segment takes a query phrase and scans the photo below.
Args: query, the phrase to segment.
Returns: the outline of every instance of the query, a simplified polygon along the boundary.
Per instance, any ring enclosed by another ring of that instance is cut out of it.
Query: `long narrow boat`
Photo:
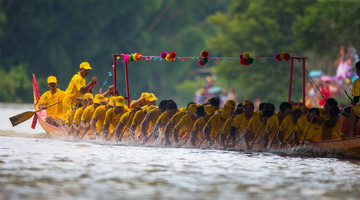
[[[318,148],[324,150],[331,150],[342,151],[354,156],[360,157],[360,137],[352,137],[354,138],[349,138],[337,140],[331,140],[315,142],[305,141],[304,147]],[[45,131],[48,134],[52,137],[68,137],[67,131],[62,127],[57,127],[48,123],[45,121],[46,113],[45,111],[40,111],[36,113],[36,117],[41,126]],[[33,76],[34,105],[35,109],[37,109],[37,103],[39,96],[35,76]],[[240,142],[231,149],[236,150],[246,150],[246,146],[241,142]],[[261,144],[255,144],[252,149],[255,150],[264,150]],[[288,150],[296,146],[295,144],[288,144],[283,148]],[[123,141],[129,140],[129,136],[124,136]],[[151,141],[152,144],[157,144],[157,141]],[[278,145],[274,145],[274,149],[278,147]],[[132,144],[136,144],[140,145],[140,143],[130,143]],[[218,146],[214,145],[215,150]]]

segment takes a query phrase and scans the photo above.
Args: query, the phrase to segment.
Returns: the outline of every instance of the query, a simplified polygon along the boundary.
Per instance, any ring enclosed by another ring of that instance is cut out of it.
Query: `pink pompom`
[[[280,62],[281,61],[283,60],[280,58],[280,54],[278,53],[276,53],[274,57],[275,60]]]
[[[241,59],[243,59],[243,54],[242,54],[238,57]]]
[[[125,54],[123,58],[125,62],[130,62],[129,58],[129,54],[126,54],[126,56]]]
[[[201,60],[200,58],[198,62],[200,66],[204,66],[205,65],[202,61],[202,58]]]
[[[161,58],[164,59],[166,58],[167,54],[167,52],[162,52],[160,55]]]

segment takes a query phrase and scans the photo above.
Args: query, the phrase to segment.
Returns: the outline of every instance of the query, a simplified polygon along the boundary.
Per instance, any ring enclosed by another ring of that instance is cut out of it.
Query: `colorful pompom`
[[[253,63],[254,61],[254,59],[250,57],[247,61],[247,62],[249,65]]]
[[[125,62],[130,62],[129,57],[129,55],[127,53],[126,56],[125,54],[123,58]]]
[[[176,53],[175,52],[171,52],[169,55],[169,56],[171,59],[175,59],[176,57]]]
[[[131,54],[128,59],[130,62],[134,61],[134,57],[133,56],[135,55]]]
[[[167,52],[163,52],[160,54],[160,58],[165,59],[167,55]]]
[[[200,58],[198,62],[200,66],[204,66],[205,65],[202,61],[202,58],[201,60]]]
[[[283,60],[280,58],[280,55],[281,54],[277,53],[274,55],[274,59],[279,62]]]
[[[247,52],[246,52],[242,54],[244,59],[248,60],[250,58],[250,54]]]
[[[206,64],[208,62],[208,58],[206,57],[202,57],[204,58],[201,58],[203,64]]]
[[[208,51],[203,50],[203,52],[202,50],[200,54],[202,56],[200,57],[207,58],[209,57],[209,55]]]
[[[280,52],[280,57],[282,60],[289,61],[291,57],[290,54],[286,53],[287,52],[282,52],[281,54]]]
[[[172,62],[176,59],[172,59],[170,55],[171,54],[166,54],[168,55],[164,58],[169,62]]]
[[[276,53],[274,57],[275,60],[281,62],[279,61],[286,60],[284,61],[289,61],[291,58],[290,54],[285,52],[280,52],[282,53]]]
[[[240,64],[244,65],[248,65],[248,63],[246,59],[242,58],[240,60]]]

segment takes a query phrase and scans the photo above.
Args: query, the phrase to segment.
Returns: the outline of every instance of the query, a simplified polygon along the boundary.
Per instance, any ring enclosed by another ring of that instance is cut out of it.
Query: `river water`
[[[13,128],[7,118],[27,110],[33,110],[32,105],[0,104],[0,199],[175,199],[327,199],[360,199],[360,160],[355,158],[339,157],[334,154],[320,154],[308,155],[273,152],[229,151],[217,150],[165,148],[130,146],[108,142],[49,138],[44,132],[39,125],[34,130],[30,128],[31,120]]]

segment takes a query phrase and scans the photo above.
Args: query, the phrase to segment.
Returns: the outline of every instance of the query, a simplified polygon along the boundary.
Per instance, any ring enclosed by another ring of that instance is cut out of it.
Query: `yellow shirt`
[[[76,110],[74,115],[73,124],[80,125],[81,118],[84,110],[84,107],[81,107]]]
[[[232,123],[232,126],[236,128],[236,134],[235,134],[237,138],[238,138],[242,137],[245,133],[247,129],[247,127],[251,118],[249,119],[246,118],[244,113],[240,113],[242,114],[237,115],[234,119]]]
[[[275,114],[268,119],[266,124],[265,131],[266,132],[270,134],[269,139],[270,143],[272,141],[277,133],[277,132],[279,129],[280,124],[279,119],[279,113],[277,113]]]
[[[89,124],[95,109],[94,108],[94,104],[91,105],[86,107],[82,114],[81,119],[81,121],[85,122],[87,126]]]
[[[182,110],[183,111],[180,111],[173,115],[171,119],[170,120],[171,123],[175,126],[186,113],[186,112]]]
[[[78,97],[82,97],[84,95],[80,93],[80,89],[85,86],[86,86],[86,80],[81,75],[79,71],[77,75],[76,73],[72,78],[65,92],[67,96],[74,100]]]
[[[360,78],[358,78],[353,82],[352,87],[352,95],[355,96],[360,96]]]
[[[164,132],[165,127],[170,120],[170,116],[169,116],[168,112],[163,112],[159,117],[156,123],[157,124],[159,124],[160,128],[161,131]]]
[[[71,125],[73,121],[75,112],[75,110],[73,109],[69,110],[68,110],[66,114],[65,121],[65,123]]]
[[[251,134],[250,139],[252,140],[256,137],[258,138],[255,140],[259,141],[262,136],[264,135],[265,129],[265,123],[263,126],[263,121],[262,123],[260,116],[262,115],[254,115],[250,120],[247,129],[248,130],[252,132],[252,136]]]
[[[134,111],[129,111],[131,112],[127,112],[122,115],[119,121],[119,123],[123,124],[124,127],[123,127],[122,131],[127,130],[129,129],[134,116]],[[124,133],[125,136],[129,135],[129,131],[127,131],[125,132]]]
[[[102,106],[98,106],[95,110],[92,116],[92,119],[96,120],[96,131],[98,132],[102,129],[105,119],[106,109],[105,105],[100,105]]]
[[[210,139],[213,140],[215,140],[214,139],[218,133],[223,124],[225,119],[222,118],[220,113],[217,113],[210,117],[210,118],[206,124],[204,128],[210,128]]]
[[[196,134],[197,132],[197,138],[201,140],[204,138],[202,131],[206,123],[206,121],[205,117],[201,117],[199,118],[195,121],[192,131],[193,130]]]
[[[299,137],[299,142],[302,142],[304,138],[306,132],[308,128],[309,127],[309,130],[307,136],[306,135],[306,140],[318,141],[322,140],[322,130],[323,126],[321,124],[317,123],[313,123],[309,126],[310,123],[310,120],[309,122],[306,116],[308,115],[302,115],[298,120],[296,125],[295,130],[296,131],[300,133],[298,137]]]
[[[230,129],[232,125],[232,123],[234,119],[234,117],[230,117],[224,122],[223,127],[222,131],[221,129],[221,134],[225,136],[225,138],[228,138],[230,133]]]
[[[195,121],[192,116],[192,114],[185,114],[175,126],[174,129],[178,131],[178,135],[183,137],[181,139],[183,140],[189,137],[192,129],[195,122]]]
[[[289,115],[285,117],[282,122],[280,126],[280,127],[279,131],[284,133],[283,134],[284,141],[281,142],[284,142],[291,133],[293,131],[294,131],[296,124],[294,124],[292,115]],[[293,142],[293,137],[290,137],[288,141],[289,142]]]
[[[109,130],[110,133],[114,131],[118,123],[121,116],[127,112],[124,107],[121,112],[117,113],[115,113],[115,108],[110,108],[110,109],[106,111],[104,125],[110,125]]]
[[[136,112],[132,121],[132,124],[131,124],[135,129],[134,131],[135,137],[139,136],[140,132],[140,125],[143,120],[144,119],[146,114],[145,115],[145,110],[140,110]]]
[[[38,104],[40,104],[46,106],[50,105],[51,104],[62,100],[65,94],[62,90],[58,89],[57,90],[53,95],[50,90],[46,92],[42,95],[41,96],[38,102]],[[55,118],[55,119],[59,117],[63,119],[65,118],[65,114],[67,113],[63,113],[63,108],[62,103],[58,103],[58,104],[52,106],[46,109],[46,114],[51,116]]]

